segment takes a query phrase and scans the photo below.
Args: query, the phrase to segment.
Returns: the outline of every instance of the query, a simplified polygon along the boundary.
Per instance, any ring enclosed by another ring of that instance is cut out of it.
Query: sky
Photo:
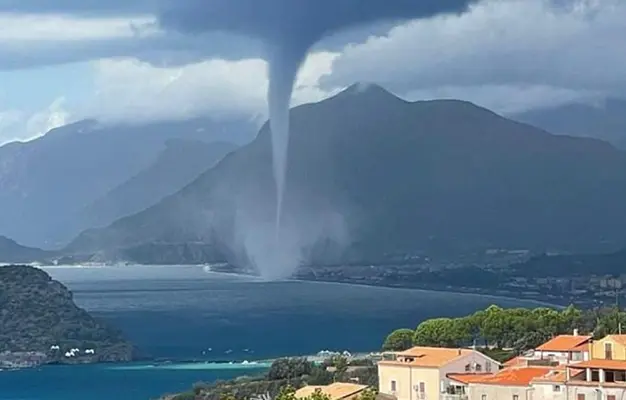
[[[0,143],[36,138],[54,127],[85,118],[97,118],[104,121],[147,121],[198,116],[257,118],[267,116],[267,44],[272,37],[290,35],[295,29],[300,36],[318,39],[301,68],[291,105],[321,100],[358,81],[378,83],[406,99],[461,98],[506,114],[572,102],[593,102],[608,96],[626,97],[626,50],[626,0],[484,0],[471,3],[465,12],[435,13],[427,18],[409,7],[407,0],[262,0],[177,0],[0,0]],[[424,7],[449,3],[451,10],[467,0],[423,0]],[[388,17],[380,22],[375,16]]]

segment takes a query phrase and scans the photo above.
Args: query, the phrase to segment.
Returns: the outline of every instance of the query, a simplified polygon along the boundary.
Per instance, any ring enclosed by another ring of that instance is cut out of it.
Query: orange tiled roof
[[[590,341],[589,341],[573,348],[572,351],[588,352],[590,351],[591,343]]]
[[[447,377],[460,383],[467,384],[478,381],[486,377],[492,376],[495,374],[491,373],[449,373]]]
[[[549,370],[543,375],[533,379],[533,381],[541,382],[560,383],[564,383],[567,381],[567,377],[566,366],[562,365]]]
[[[574,368],[598,368],[618,370],[626,370],[626,361],[618,360],[593,359],[586,361],[569,365],[569,367]]]
[[[559,335],[538,347],[537,350],[544,351],[553,351],[562,352],[569,351],[576,351],[575,348],[588,342],[591,338],[591,336],[581,335]]]
[[[306,386],[296,391],[295,396],[298,398],[304,398],[313,394],[318,389],[331,398],[331,400],[339,400],[357,394],[368,387],[365,385],[361,385],[350,383],[336,382],[329,385],[323,386]]]
[[[532,380],[547,374],[550,370],[549,368],[541,367],[526,367],[512,368],[514,367],[501,370],[497,374],[489,376],[485,376],[481,379],[476,379],[469,383],[472,384],[488,384],[495,385],[518,386],[528,386]]]
[[[505,368],[510,367],[521,365],[523,365],[527,362],[526,361],[522,356],[516,356],[506,361],[503,365]]]
[[[385,360],[379,362],[379,365],[406,365],[424,367],[440,367],[458,358],[469,354],[473,354],[475,350],[456,348],[448,348],[426,347],[417,346],[403,352],[396,353],[398,360],[392,361]]]

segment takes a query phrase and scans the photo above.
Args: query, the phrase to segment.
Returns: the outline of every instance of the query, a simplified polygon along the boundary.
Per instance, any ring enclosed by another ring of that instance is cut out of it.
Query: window
[[[615,382],[615,375],[613,371],[605,371],[605,382]]]
[[[486,365],[486,372],[489,373],[492,371],[492,367],[491,362],[487,362]]]
[[[612,360],[612,343],[605,343],[605,359],[610,360]]]
[[[488,395],[484,394],[481,396],[481,400],[487,400],[487,396]]]
[[[607,400],[616,400],[616,396],[614,395],[607,395]]]
[[[481,372],[482,370],[482,365],[480,364],[476,364],[475,367],[475,371],[477,372]]]
[[[420,382],[419,385],[419,390],[421,393],[425,393],[425,382]]]
[[[513,400],[519,400],[519,396],[517,395],[513,395],[512,398],[513,396]]]
[[[577,400],[585,400],[585,394],[583,393],[578,393],[577,396]]]
[[[391,392],[396,392],[397,390],[397,384],[395,380],[392,380],[391,383]]]
[[[468,363],[465,367],[465,371],[468,372],[472,371],[471,370],[471,365],[469,364]]]
[[[560,385],[554,385],[553,388],[553,392],[560,392],[561,390],[561,389]]]

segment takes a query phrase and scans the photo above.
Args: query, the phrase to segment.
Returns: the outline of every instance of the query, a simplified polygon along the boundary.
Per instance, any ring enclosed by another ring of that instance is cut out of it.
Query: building
[[[328,396],[332,400],[352,400],[359,396],[368,386],[350,383],[336,382],[329,385],[317,386],[305,386],[296,391],[295,397],[299,399],[305,398],[313,394],[317,390],[319,390]]]
[[[592,337],[587,335],[579,335],[576,330],[573,335],[559,335],[538,347],[534,352],[534,357],[543,360],[551,360],[563,364],[568,364],[574,362],[587,361],[590,357],[590,344]]]
[[[500,364],[494,360],[475,350],[470,349],[452,348],[414,347],[406,351],[397,353],[389,353],[378,364],[379,386],[379,393],[394,396],[399,400],[451,400],[463,397],[465,393],[457,392],[457,388],[461,388],[456,381],[450,378],[448,374],[490,374],[499,370]]]
[[[590,349],[590,359],[611,360],[617,360],[626,361],[626,335],[608,335],[603,338],[592,342]]]
[[[505,367],[520,366],[549,366],[562,365],[585,361],[590,359],[591,336],[585,335],[579,335],[576,330],[573,335],[559,335],[544,343],[535,349],[527,352],[523,355],[507,361],[504,365]]]
[[[459,385],[464,387],[465,398],[469,400],[533,400],[532,394],[533,388],[530,383],[535,379],[542,377],[548,374],[553,370],[549,367],[537,366],[523,366],[506,368],[494,374],[485,374],[481,376],[474,374],[449,374],[449,378],[453,380]]]

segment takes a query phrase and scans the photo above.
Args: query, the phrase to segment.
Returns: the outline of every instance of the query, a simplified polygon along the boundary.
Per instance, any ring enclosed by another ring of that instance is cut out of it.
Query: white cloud
[[[485,0],[466,14],[413,21],[395,27],[386,36],[372,36],[364,43],[347,45],[341,52],[318,52],[311,55],[300,72],[293,98],[293,105],[320,100],[357,81],[377,82],[408,99],[455,98],[466,99],[503,113],[508,113],[573,101],[589,101],[605,95],[626,95],[626,52],[622,51],[626,28],[626,2],[619,0],[581,0],[574,2],[575,7],[556,9],[546,5],[553,0]],[[260,57],[230,61],[218,58],[175,67],[159,67],[129,58],[109,58],[94,62],[96,91],[91,98],[82,99],[82,109],[72,111],[72,117],[95,117],[107,120],[152,120],[188,117],[198,115],[246,115],[266,118],[267,64]],[[30,43],[28,48],[54,48],[54,42],[64,43],[63,50],[76,46],[84,51],[92,43],[110,40],[114,43],[136,43],[137,49],[144,45],[143,38],[173,40],[163,49],[165,56],[179,57],[168,48],[189,49],[189,59],[195,60],[197,45],[214,46],[214,41],[201,37],[171,37],[155,30],[152,17],[120,18],[84,18],[56,15],[14,15],[0,14],[0,56],[9,54],[4,62],[10,66],[22,57],[28,62],[28,53],[20,50],[15,43]],[[13,137],[32,137],[54,121],[68,120],[61,103],[56,112],[47,109],[32,118],[16,111],[5,111],[0,121],[0,137],[7,137],[10,125]],[[135,54],[135,46],[123,51],[117,46],[110,54]]]
[[[71,115],[64,107],[65,99],[61,97],[56,99],[48,106],[44,109],[31,114],[17,110],[10,110],[0,111],[0,146],[7,143],[15,141],[28,141],[43,135],[50,130],[69,123]]]
[[[428,20],[413,21],[394,28],[385,37],[372,37],[364,43],[348,46],[335,61],[332,74],[328,75],[323,82],[326,87],[342,86],[355,81],[373,81],[389,87],[396,92],[429,95],[452,92],[456,95],[483,98],[483,102],[492,105],[497,99],[501,109],[518,108],[537,101],[545,103],[549,99],[560,101],[568,97],[576,98],[599,94],[626,95],[626,56],[623,39],[626,35],[626,2],[614,0],[588,0],[575,3],[575,7],[555,8],[548,6],[548,0],[489,0],[476,5],[469,13],[458,16],[444,16]],[[507,91],[512,98],[503,96]]]
[[[108,18],[82,18],[73,16],[44,14],[34,14],[0,13],[0,42],[11,43],[16,46],[22,46],[27,42],[56,42],[101,40],[129,38],[157,33],[155,27],[156,21],[154,17],[148,16],[141,16],[133,18],[112,17]]]
[[[541,108],[561,105],[575,102],[590,103],[602,96],[598,93],[572,90],[539,85],[483,85],[481,86],[444,86],[432,89],[418,90],[408,92],[403,97],[409,100],[458,99],[470,101],[476,104],[502,114],[512,114],[536,108]]]
[[[266,115],[267,65],[263,59],[246,59],[238,61],[230,61],[215,59],[179,67],[162,68],[132,59],[108,59],[95,62],[97,92],[94,100],[86,111],[88,115],[107,120],[152,120],[188,117],[205,114],[216,116],[235,115],[246,115],[251,116]],[[305,62],[299,74],[292,104],[298,104],[324,99],[329,94],[319,88],[319,81],[321,77],[331,72],[332,63],[338,54],[321,52],[312,54]]]
[[[70,113],[64,108],[65,98],[61,97],[56,99],[45,109],[32,115],[26,122],[26,131],[29,136],[28,139],[30,139],[41,136],[52,129],[59,127],[68,123],[70,118]]]

